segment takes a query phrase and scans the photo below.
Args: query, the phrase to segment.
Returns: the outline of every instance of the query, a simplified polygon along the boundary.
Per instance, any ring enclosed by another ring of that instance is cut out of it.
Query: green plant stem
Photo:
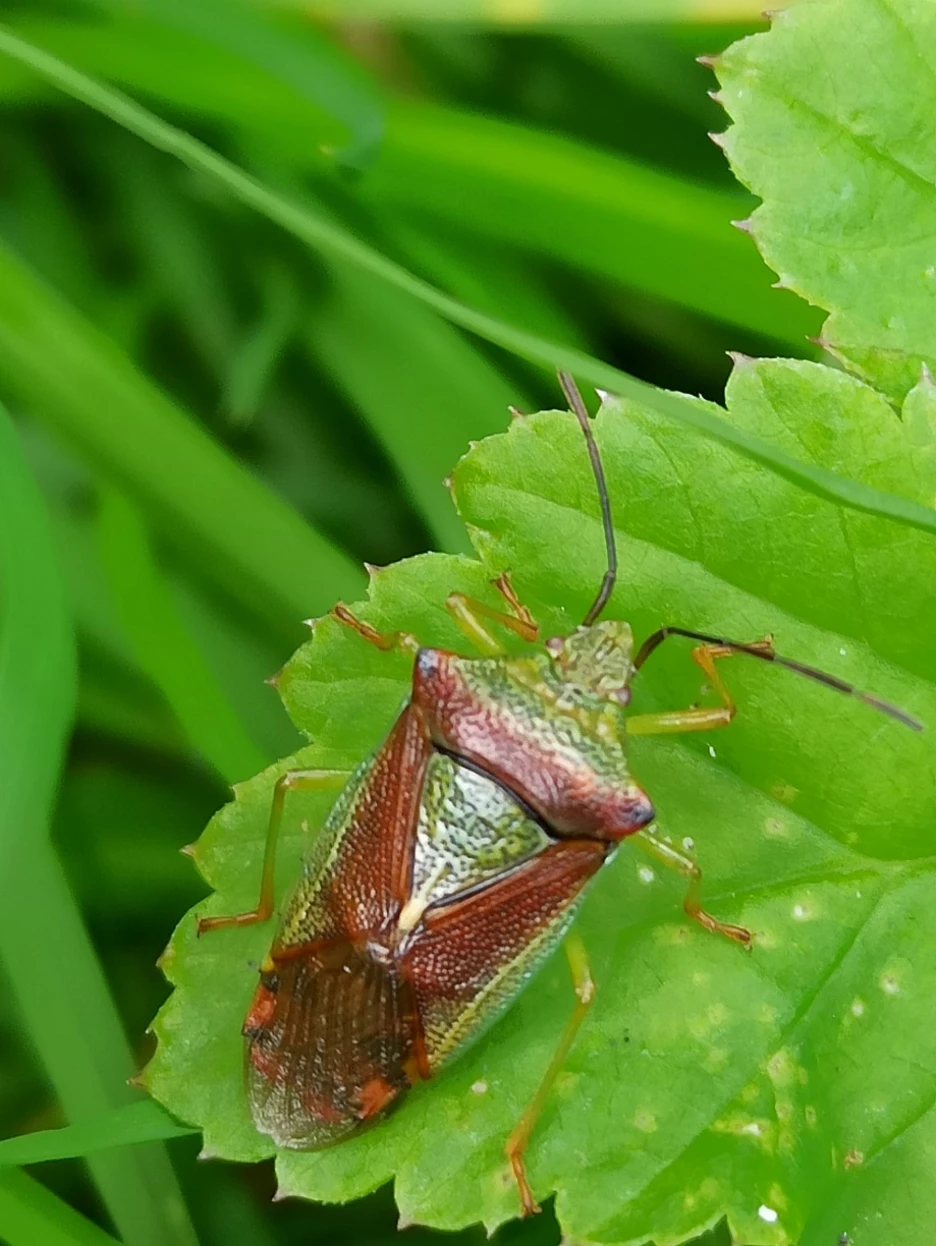
[[[0,602],[3,611],[0,638],[0,957],[23,1028],[38,1055],[68,1119],[77,1120],[133,1099],[125,1080],[134,1066],[116,1009],[49,835],[49,821],[74,711],[77,681],[73,633],[47,515],[8,414],[0,407]],[[167,1157],[160,1147],[95,1156],[88,1164],[112,1218],[129,1246],[195,1243],[195,1237]]]
[[[659,390],[581,352],[545,340],[461,304],[353,237],[271,190],[187,134],[163,122],[119,92],[110,89],[0,27],[0,51],[25,64],[61,90],[107,116],[146,141],[227,187],[236,198],[258,211],[312,247],[353,264],[408,292],[454,323],[533,362],[568,371],[596,386],[643,404],[728,445],[806,490],[850,508],[886,518],[936,534],[936,510],[886,493],[818,467],[801,462],[680,395]]]

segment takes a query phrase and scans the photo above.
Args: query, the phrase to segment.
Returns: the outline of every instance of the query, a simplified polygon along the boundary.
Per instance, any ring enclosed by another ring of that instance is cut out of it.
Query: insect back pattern
[[[744,644],[670,626],[659,629],[636,650],[628,623],[599,619],[615,584],[616,556],[610,501],[586,409],[570,377],[559,377],[585,438],[599,495],[607,552],[607,572],[583,623],[568,636],[541,639],[536,619],[518,599],[506,572],[494,580],[502,609],[453,593],[445,604],[466,635],[466,654],[425,647],[407,633],[382,634],[338,604],[333,615],[368,644],[413,654],[412,690],[384,744],[353,773],[287,771],[274,790],[259,904],[246,914],[201,919],[199,932],[271,918],[276,841],[288,792],[342,783],[343,789],[312,847],[286,905],[246,1019],[248,1097],[255,1124],[280,1147],[303,1149],[329,1145],[376,1120],[412,1085],[433,1076],[500,1014],[565,934],[589,883],[625,837],[635,836],[647,851],[688,878],[685,911],[706,928],[748,947],[750,932],[719,920],[701,908],[699,870],[692,857],[642,831],[655,816],[650,798],[628,772],[627,736],[710,730],[728,725],[736,710],[717,665],[737,653],[778,664],[860,698],[915,728],[920,726],[901,712],[819,671],[777,656],[769,638]],[[697,640],[694,656],[719,704],[637,715],[628,713],[633,678],[663,641],[675,635]],[[537,1093],[505,1144],[525,1213],[537,1210],[522,1159],[537,1118],[593,995],[585,951],[572,935],[567,943],[577,1001]],[[506,629],[530,643],[526,654],[508,655],[501,640]]]

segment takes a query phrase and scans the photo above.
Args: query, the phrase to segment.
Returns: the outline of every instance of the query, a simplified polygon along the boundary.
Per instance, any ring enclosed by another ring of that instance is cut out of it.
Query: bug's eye
[[[622,706],[628,706],[631,700],[631,688],[626,686],[613,690],[609,695],[609,699]]]
[[[564,639],[560,637],[551,637],[545,643],[545,647],[552,657],[557,658],[563,652],[564,646]]]

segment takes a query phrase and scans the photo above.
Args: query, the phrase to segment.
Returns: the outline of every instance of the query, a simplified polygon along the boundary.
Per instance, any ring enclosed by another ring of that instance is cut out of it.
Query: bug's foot
[[[720,921],[704,910],[686,905],[686,911],[690,917],[699,922],[707,931],[723,935],[747,949],[751,948],[753,941],[752,933],[744,927]]]
[[[524,1163],[519,1149],[513,1150],[508,1142],[507,1153],[518,1188],[522,1209],[521,1213],[522,1217],[528,1217],[539,1213],[541,1209],[535,1200],[527,1180]]]

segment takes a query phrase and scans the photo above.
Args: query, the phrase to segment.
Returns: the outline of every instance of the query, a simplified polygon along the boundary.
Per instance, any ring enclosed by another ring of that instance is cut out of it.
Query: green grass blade
[[[820,317],[793,296],[770,290],[772,277],[750,242],[727,223],[747,215],[754,204],[743,192],[718,190],[628,158],[518,123],[486,117],[441,104],[399,99],[387,103],[387,131],[379,157],[354,186],[355,194],[386,212],[404,210],[415,218],[466,226],[496,241],[558,259],[574,269],[697,309],[749,330],[758,330],[797,348],[820,328]],[[253,149],[281,157],[298,172],[322,172],[325,161],[311,138],[317,118],[305,99],[282,82],[218,50],[207,73],[200,43],[166,27],[130,21],[103,26],[49,20],[16,23],[22,37],[84,70],[183,111],[237,130]],[[0,95],[19,100],[35,98],[37,79],[30,90],[13,66],[0,78]],[[164,64],[173,63],[174,74],[165,75]]]
[[[244,0],[201,0],[195,5],[186,0],[143,0],[134,7],[132,17],[121,0],[86,0],[91,6],[125,20],[141,16],[192,35],[213,47],[222,49],[268,73],[288,85],[337,126],[343,147],[338,151],[334,142],[328,143],[339,162],[355,168],[365,165],[374,156],[384,131],[383,107],[377,86],[357,62],[308,22],[291,29],[280,29]]]
[[[129,137],[121,134],[121,144],[110,143],[97,150],[99,161],[120,207],[127,231],[133,237],[145,269],[146,281],[139,284],[149,287],[171,307],[182,321],[199,356],[215,376],[221,376],[236,341],[236,317],[221,275],[214,241],[190,200],[185,199],[176,179],[164,177],[158,156]]]
[[[223,405],[235,425],[244,426],[250,423],[258,413],[266,392],[270,388],[278,366],[296,332],[301,302],[298,282],[285,266],[277,263],[269,263],[260,275],[260,305],[257,317],[226,360]]]
[[[470,440],[504,428],[509,404],[524,401],[506,378],[456,329],[407,296],[372,275],[341,263],[333,265],[329,302],[308,322],[307,337],[313,353],[341,390],[350,397],[388,453],[432,535],[435,547],[449,552],[468,552],[467,538],[442,481]]]
[[[43,1185],[26,1174],[15,1170],[0,1171],[0,1239],[8,1246],[116,1246],[116,1239],[71,1208]]]
[[[76,679],[74,645],[64,592],[42,499],[25,462],[12,422],[0,407],[0,600],[3,604],[0,665],[0,956],[21,1022],[68,1117],[77,1121],[133,1098],[125,1080],[133,1067],[118,1015],[65,876],[48,836],[48,823],[74,710]],[[90,1167],[109,1211],[129,1246],[161,1246],[166,1242],[193,1244],[194,1234],[167,1158],[158,1148],[132,1154],[118,1152],[90,1160]]]
[[[259,748],[222,690],[183,621],[151,549],[146,529],[136,509],[116,490],[104,490],[98,514],[99,542],[115,605],[140,664],[166,698],[194,749],[229,783],[244,779],[264,768],[271,759]]]
[[[370,204],[434,216],[585,271],[604,281],[610,279],[797,347],[818,328],[819,318],[801,301],[770,289],[770,276],[748,239],[729,225],[750,212],[750,199],[742,193],[714,189],[589,146],[583,142],[500,119],[490,118],[442,105],[399,100],[390,107],[387,142],[379,160],[361,183],[360,194]]]
[[[363,579],[353,562],[239,463],[147,379],[116,346],[40,280],[11,251],[0,246],[0,377],[34,412],[77,447],[94,467],[133,498],[154,529],[173,539],[185,557],[193,559],[251,611],[282,628],[329,607],[338,596],[355,594]],[[55,367],[49,366],[48,343],[55,342]]]
[[[69,1158],[83,1157],[99,1151],[185,1136],[197,1131],[192,1127],[179,1124],[155,1101],[148,1099],[115,1108],[104,1113],[58,1129],[44,1130],[0,1141],[0,1169]]]
[[[679,395],[661,391],[583,353],[547,341],[469,308],[444,294],[348,234],[274,192],[184,132],[175,129],[123,96],[0,28],[0,51],[26,64],[70,96],[84,102],[144,139],[226,186],[232,194],[314,248],[343,259],[383,279],[428,304],[447,319],[534,362],[571,371],[585,382],[641,403],[726,444],[813,493],[850,508],[885,517],[925,531],[936,532],[936,510],[878,490],[793,458],[764,440],[732,426],[712,412]]]

